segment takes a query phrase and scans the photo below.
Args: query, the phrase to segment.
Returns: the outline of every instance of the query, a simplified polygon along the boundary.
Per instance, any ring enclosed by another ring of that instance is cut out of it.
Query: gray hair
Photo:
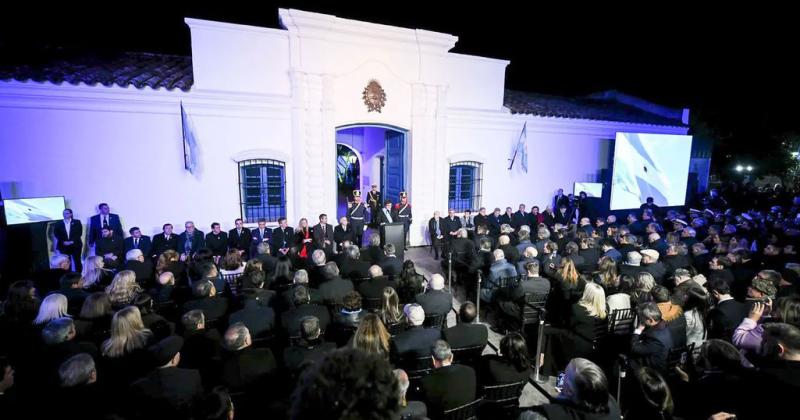
[[[293,284],[308,284],[309,282],[308,272],[304,269],[299,269],[301,270],[297,270],[294,274],[293,280]]]
[[[143,256],[143,254],[141,250],[137,249],[130,249],[126,254],[126,261],[137,260],[138,258]]]
[[[92,374],[96,372],[95,364],[93,358],[87,353],[79,353],[69,358],[60,365],[58,371],[62,387],[70,387],[87,384],[91,380]]]
[[[464,228],[460,228],[457,232],[457,236],[460,238],[468,238],[468,233],[466,229]]]
[[[351,245],[347,247],[346,246],[345,250],[347,257],[353,260],[359,260],[360,258],[360,251],[359,247],[354,245]]]
[[[626,264],[633,266],[638,266],[641,264],[642,256],[639,252],[635,251],[630,251],[627,255],[627,259]]]
[[[394,244],[388,243],[384,246],[384,252],[387,256],[390,255],[395,255],[396,251]]]
[[[446,341],[442,340],[437,340],[432,347],[431,354],[435,360],[441,362],[445,361],[450,360],[453,356],[450,345]]]
[[[268,242],[261,242],[257,247],[256,249],[258,254],[261,255],[268,254],[270,251],[270,246]]]
[[[42,331],[42,338],[45,344],[50,345],[59,344],[67,341],[70,332],[74,331],[74,323],[72,319],[68,317],[61,317],[49,321]]]
[[[505,257],[505,255],[502,249],[495,249],[493,252],[493,256],[495,261],[506,258]]]
[[[648,320],[652,320],[658,322],[662,321],[662,316],[661,312],[656,303],[652,302],[647,302],[640,305],[638,312],[638,316],[641,321]]]
[[[321,271],[322,275],[326,278],[331,278],[337,276],[339,273],[339,269],[335,262],[328,262],[328,263],[324,265],[321,269]]]
[[[539,228],[537,232],[537,236],[539,240],[549,239],[551,234],[548,228],[542,227],[543,228]]]
[[[224,343],[226,348],[233,351],[239,350],[245,347],[247,339],[250,335],[249,329],[241,322],[237,322],[229,327],[226,332],[224,338]]]
[[[383,271],[381,267],[377,265],[372,265],[368,270],[370,277],[373,278],[383,276]]]
[[[312,340],[318,338],[321,332],[320,322],[318,318],[313,316],[304,316],[300,321],[300,334],[303,339],[308,340]]]
[[[377,233],[372,233],[369,238],[369,245],[374,246],[380,246],[380,235]]]
[[[534,258],[538,256],[538,252],[536,248],[531,246],[530,246],[524,249],[523,256],[529,258]]]
[[[67,255],[61,254],[57,254],[59,255],[54,255],[50,260],[50,267],[51,269],[55,269],[60,268],[63,264],[69,262],[71,258]]]
[[[326,263],[325,253],[322,249],[318,249],[312,252],[312,262],[316,265],[322,265]]]
[[[195,309],[185,313],[181,318],[181,322],[185,329],[189,331],[194,331],[198,330],[198,325],[204,323],[204,312],[199,309]]]

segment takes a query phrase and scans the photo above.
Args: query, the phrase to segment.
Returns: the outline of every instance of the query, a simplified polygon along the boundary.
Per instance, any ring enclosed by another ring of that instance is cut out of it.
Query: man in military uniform
[[[365,228],[366,212],[366,206],[362,203],[361,190],[354,190],[353,193],[354,201],[352,202],[348,201],[348,208],[347,217],[349,222],[353,229],[355,240],[355,244],[360,248],[362,245],[362,236]]]
[[[412,212],[410,204],[408,203],[408,199],[407,192],[403,191],[400,194],[400,203],[396,204],[394,210],[395,221],[404,223],[405,243],[405,247],[406,251],[409,243],[409,237],[410,225],[412,222]]]
[[[370,192],[369,190],[367,199],[370,210],[371,218],[370,222],[373,228],[377,228],[379,225],[379,217],[381,198],[381,194],[379,190],[378,192],[377,185],[372,184]]]

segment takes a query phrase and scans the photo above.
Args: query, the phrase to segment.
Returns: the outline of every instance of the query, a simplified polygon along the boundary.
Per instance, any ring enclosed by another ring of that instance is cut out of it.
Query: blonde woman
[[[104,341],[101,346],[102,358],[100,362],[104,367],[110,386],[127,386],[135,379],[141,376],[143,372],[151,371],[155,367],[147,348],[154,343],[152,332],[144,327],[139,309],[134,306],[128,306],[115,313],[112,319],[110,338]]]
[[[85,261],[82,272],[83,284],[83,288],[90,292],[102,291],[107,280],[112,275],[111,271],[104,268],[104,260],[102,256],[90,256]]]
[[[33,322],[37,327],[43,327],[51,320],[63,317],[69,317],[68,312],[68,301],[65,295],[57,293],[53,293],[45,297],[41,304],[37,315]]]
[[[389,348],[390,336],[384,325],[380,319],[376,314],[370,313],[363,317],[353,337],[352,342],[352,347],[362,350],[366,352],[383,356],[388,360],[389,354]]]
[[[392,330],[392,326],[399,324],[402,319],[403,315],[399,308],[399,296],[393,287],[387,287],[383,289],[382,304],[380,311],[380,317],[386,327]]]
[[[130,270],[123,270],[116,274],[110,286],[106,287],[106,292],[109,296],[113,307],[118,309],[131,304],[136,297],[142,292],[142,288],[136,283],[136,277],[134,272]]]

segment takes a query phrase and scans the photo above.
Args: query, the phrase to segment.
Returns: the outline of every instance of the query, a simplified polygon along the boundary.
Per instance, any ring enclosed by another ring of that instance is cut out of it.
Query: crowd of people
[[[759,192],[745,187],[756,205],[714,190],[693,208],[661,210],[650,200],[621,220],[611,214],[599,215],[559,192],[544,212],[507,209],[431,218],[428,224],[434,256],[445,255],[444,267],[453,270],[453,287],[463,287],[467,298],[454,309],[452,292],[441,274],[421,275],[413,260],[398,260],[394,244],[383,244],[377,231],[357,239],[346,217],[334,228],[322,214],[314,227],[303,218],[294,230],[283,217],[272,230],[263,219],[250,231],[239,219],[228,233],[215,222],[207,235],[188,222],[180,235],[168,224],[151,239],[134,226],[124,239],[120,220],[105,203],[91,220],[87,238],[95,254],[82,259],[82,228],[68,209],[53,230],[58,251],[51,259],[51,268],[22,279],[6,279],[0,324],[0,414],[5,418],[27,417],[236,419],[241,418],[438,419],[453,410],[475,408],[478,418],[687,419],[776,418],[788,415],[792,395],[800,389],[800,264],[796,252],[800,235],[800,198],[779,188]],[[487,390],[498,385],[525,385],[537,367],[546,375],[564,376],[560,391],[547,405],[510,409],[491,398]],[[531,301],[546,325],[525,325],[525,312]],[[474,322],[479,315],[503,336],[497,349],[489,342],[487,325]],[[455,326],[445,320],[450,312],[457,313]]]

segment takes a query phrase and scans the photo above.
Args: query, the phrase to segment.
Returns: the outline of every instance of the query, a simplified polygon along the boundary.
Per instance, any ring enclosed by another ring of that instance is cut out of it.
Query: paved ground
[[[429,247],[414,247],[405,252],[405,259],[410,259],[414,261],[418,272],[429,278],[431,274],[436,273],[443,274],[447,280],[447,273],[443,272],[441,262],[434,259]],[[544,404],[548,402],[548,398],[529,383],[523,390],[520,400],[520,406],[525,407]],[[453,307],[457,309],[465,299],[465,292],[462,288],[455,286],[453,292]],[[496,347],[498,347],[502,336],[489,329],[489,341]],[[448,316],[447,322],[449,326],[456,325],[455,315],[451,312]],[[545,383],[543,387],[553,393],[551,383]],[[488,345],[483,354],[492,354],[494,352]]]

